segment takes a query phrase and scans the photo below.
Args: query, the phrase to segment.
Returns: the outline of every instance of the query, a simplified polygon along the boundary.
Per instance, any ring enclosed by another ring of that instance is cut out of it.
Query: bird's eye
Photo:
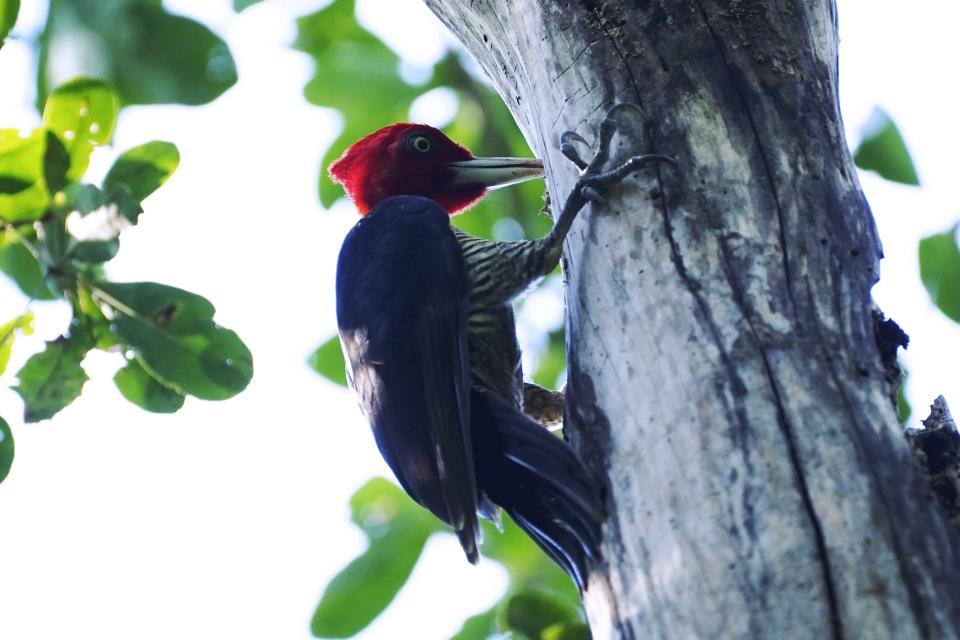
[[[413,150],[420,153],[427,153],[431,151],[433,147],[433,141],[428,137],[421,134],[417,134],[412,136],[408,139],[408,143]]]

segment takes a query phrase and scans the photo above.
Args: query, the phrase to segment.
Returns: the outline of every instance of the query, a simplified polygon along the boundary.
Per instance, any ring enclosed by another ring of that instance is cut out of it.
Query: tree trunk
[[[832,0],[693,0],[686,2],[563,0],[425,0],[484,66],[537,153],[548,165],[549,189],[556,205],[570,191],[578,172],[558,151],[557,137],[569,128],[586,135],[614,102],[634,102],[646,112],[634,135],[619,136],[618,155],[652,151],[677,158],[678,168],[645,168],[578,219],[566,246],[569,368],[567,434],[605,482],[610,510],[604,537],[604,564],[591,581],[585,600],[595,638],[960,638],[960,538],[931,496],[903,440],[891,396],[890,350],[881,350],[869,290],[878,278],[879,240],[844,138],[838,104],[836,11]]]

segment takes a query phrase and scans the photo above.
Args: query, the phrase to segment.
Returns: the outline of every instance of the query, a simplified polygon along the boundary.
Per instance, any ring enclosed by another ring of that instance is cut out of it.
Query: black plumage
[[[565,443],[521,412],[514,390],[507,385],[508,397],[484,386],[470,360],[472,349],[468,318],[484,310],[471,305],[468,269],[447,212],[431,200],[417,196],[394,196],[382,201],[348,233],[341,250],[337,274],[337,316],[350,379],[385,460],[409,495],[455,529],[468,558],[476,563],[479,535],[477,512],[493,518],[499,505],[583,588],[599,543],[601,514],[596,494],[575,454]],[[512,325],[505,342],[516,344]]]

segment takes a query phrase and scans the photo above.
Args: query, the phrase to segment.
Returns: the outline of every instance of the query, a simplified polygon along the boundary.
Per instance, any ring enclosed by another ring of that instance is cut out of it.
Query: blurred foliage
[[[585,625],[576,608],[572,607],[569,601],[546,593],[531,591],[522,591],[510,597],[500,611],[500,627],[521,633],[524,637],[538,640],[557,637],[572,638],[573,629],[580,631]],[[589,630],[586,635],[581,637],[590,638]]]
[[[233,8],[235,12],[240,12],[251,6],[260,2],[262,0],[233,0]]]
[[[117,283],[105,279],[103,265],[118,253],[120,231],[137,223],[142,210],[141,203],[167,180],[179,163],[179,155],[174,145],[156,140],[119,154],[100,187],[81,181],[94,149],[109,142],[121,103],[112,87],[99,79],[76,78],[52,90],[43,110],[42,126],[24,135],[13,129],[0,130],[0,270],[8,275],[29,299],[62,299],[71,304],[73,319],[67,331],[28,359],[18,373],[16,389],[24,403],[24,421],[33,422],[50,418],[79,396],[88,377],[81,363],[92,348],[122,353],[128,362],[114,379],[123,396],[146,410],[164,412],[176,411],[186,395],[213,400],[229,398],[243,389],[252,377],[252,355],[235,333],[214,323],[214,305],[196,294],[151,282]],[[16,332],[29,332],[34,316],[27,312],[0,327],[0,371],[6,367]],[[93,213],[100,216],[85,234],[75,230],[91,221]]]
[[[352,521],[364,532],[368,541],[368,548],[336,575],[328,585],[314,614],[311,629],[315,636],[325,638],[348,638],[361,631],[386,609],[409,577],[429,537],[449,530],[427,511],[415,503],[396,485],[382,478],[374,478],[355,493],[351,500]],[[503,564],[511,578],[507,595],[498,605],[467,620],[455,638],[459,640],[483,640],[502,631],[514,631],[531,640],[554,638],[590,638],[584,632],[585,625],[576,589],[563,571],[545,557],[529,538],[505,515],[503,533],[498,532],[490,523],[484,523],[484,542],[481,548],[484,556]]]
[[[15,24],[19,10],[20,0],[0,0],[0,49],[3,46],[3,42]]]
[[[905,425],[910,418],[912,412],[912,408],[906,395],[905,391],[909,374],[903,362],[898,362],[901,372],[900,385],[897,392],[896,403],[898,416],[900,420],[901,424]]]
[[[891,181],[916,186],[920,184],[912,159],[898,127],[885,111],[877,106],[864,128],[862,139],[854,153],[855,164],[862,169],[875,171],[882,177]]]
[[[428,512],[413,503],[401,489],[383,478],[374,478],[354,494],[350,501],[352,522],[363,531],[367,538],[368,548],[347,566],[328,584],[313,617],[311,629],[315,637],[344,638],[353,636],[373,621],[390,603],[408,579],[430,535],[439,529],[440,523]]]
[[[540,386],[550,389],[558,387],[565,374],[566,366],[565,334],[563,327],[557,330],[549,332],[546,347],[538,355],[538,365],[531,379]]]
[[[0,326],[0,376],[4,373],[9,362],[13,344],[18,333],[24,335],[30,335],[33,331],[34,316],[32,312],[28,311]]]
[[[0,484],[6,478],[10,470],[14,456],[14,442],[12,432],[7,422],[0,416]]]
[[[960,249],[957,244],[957,229],[960,224],[956,225],[941,233],[924,238],[919,244],[919,260],[921,279],[934,304],[946,315],[956,322],[960,322]]]
[[[330,381],[342,386],[347,386],[347,378],[345,370],[345,362],[338,336],[333,336],[320,345],[308,358],[308,364],[316,372]]]
[[[160,0],[51,0],[46,26],[41,36],[37,83],[37,105],[44,104],[51,83],[59,80],[51,53],[56,51],[56,61],[71,60],[71,73],[111,78],[118,97],[123,105],[173,103],[196,105],[208,103],[232,86],[237,80],[235,62],[225,42],[205,26],[191,19],[167,13]]]

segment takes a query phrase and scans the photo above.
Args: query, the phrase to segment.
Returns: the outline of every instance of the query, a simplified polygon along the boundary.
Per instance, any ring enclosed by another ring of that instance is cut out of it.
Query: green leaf
[[[429,536],[439,529],[439,522],[428,512],[417,505],[397,486],[382,478],[373,478],[351,498],[352,519],[367,535],[369,545],[365,552],[340,572],[327,586],[310,624],[313,636],[325,638],[347,638],[353,636],[373,621],[389,604],[409,577]]]
[[[116,161],[109,171],[104,181],[104,189],[108,191],[123,189],[135,200],[142,201],[164,183],[173,173],[179,164],[180,156],[176,146],[172,143],[160,141],[152,141],[124,152]]]
[[[854,153],[855,164],[862,169],[875,171],[882,177],[888,180],[909,185],[919,185],[919,180],[911,157],[904,140],[897,126],[886,112],[879,108],[875,108],[866,125],[862,140]]]
[[[0,194],[13,195],[21,192],[31,187],[33,183],[29,181],[14,177],[8,176],[0,176]]]
[[[47,99],[43,112],[43,124],[60,138],[70,156],[70,166],[67,176],[71,181],[78,180],[85,172],[89,163],[89,158],[94,146],[106,144],[111,138],[119,110],[118,98],[113,89],[102,80],[80,77],[58,86]]]
[[[45,280],[45,272],[42,266],[35,256],[23,245],[19,236],[11,230],[0,231],[0,270],[13,280],[23,294],[37,300],[50,300],[60,297],[52,285]],[[36,236],[32,229],[21,232],[28,241],[36,242]]]
[[[12,465],[14,454],[14,442],[12,432],[7,422],[0,416],[0,484],[6,478]]]
[[[345,371],[345,362],[338,336],[333,336],[320,345],[308,358],[308,363],[311,368],[326,379],[342,386],[347,386],[347,379]]]
[[[204,104],[216,98],[236,82],[236,67],[226,43],[205,26],[189,18],[168,13],[159,0],[70,0],[52,3],[38,71],[38,84],[43,94],[44,79],[55,74],[51,60],[43,51],[53,50],[68,59],[84,73],[99,75],[105,73],[113,81],[123,105],[176,103],[193,105]]]
[[[12,29],[16,21],[20,4],[20,0],[0,0],[0,48],[2,48],[3,41]]]
[[[66,229],[65,215],[55,215],[47,217],[41,224],[43,241],[40,245],[40,259],[42,264],[49,265],[61,265],[73,241]],[[58,269],[52,269],[55,273]]]
[[[12,129],[0,130],[0,174],[8,188],[0,190],[0,218],[7,222],[19,222],[32,221],[40,218],[47,207],[50,197],[44,175],[44,161],[47,148],[47,134],[44,129],[38,128],[25,138],[21,138],[18,131]]]
[[[126,189],[121,189],[116,191],[106,194],[107,201],[116,205],[119,214],[128,220],[132,224],[137,224],[139,216],[143,211],[140,201],[131,196]]]
[[[34,316],[32,312],[29,311],[0,326],[0,376],[4,373],[8,364],[15,338],[18,332],[24,335],[30,335],[33,331]]]
[[[78,325],[74,324],[70,336],[62,336],[51,342],[47,342],[45,350],[31,357],[18,373],[19,384],[12,388],[22,397],[25,405],[24,421],[30,423],[50,418],[78,397],[88,377],[81,366],[81,362],[93,344],[92,338]]]
[[[44,155],[43,170],[48,192],[53,194],[69,185],[68,173],[71,163],[71,158],[66,148],[54,132],[48,130]]]
[[[960,322],[960,253],[956,241],[957,224],[949,230],[923,239],[919,245],[919,258],[921,279],[934,304],[945,314],[956,322]]]
[[[450,640],[485,640],[497,632],[497,607],[494,607],[484,612],[470,617],[464,622],[461,628]]]
[[[96,241],[83,241],[75,243],[69,251],[68,256],[80,262],[96,264],[103,263],[108,261],[115,257],[119,249],[119,240],[115,238],[110,240]]]
[[[523,590],[512,595],[501,609],[499,618],[501,628],[520,632],[532,639],[540,639],[546,629],[559,625],[582,624],[575,605],[564,599],[547,593],[531,590]]]
[[[213,320],[214,306],[203,297],[177,288],[148,282],[136,283],[119,283],[97,282],[94,294],[115,310],[115,317],[111,327],[116,337],[136,351],[142,364],[155,377],[178,392],[210,400],[228,399],[244,389],[252,378],[253,370],[252,357],[248,349],[234,332],[219,326]]]
[[[238,13],[255,4],[256,4],[262,0],[233,0],[233,7],[234,11]]]
[[[94,185],[82,183],[72,183],[62,191],[66,198],[66,202],[70,210],[76,211],[82,215],[85,215],[103,206],[106,202],[106,197],[102,191]]]
[[[169,387],[153,376],[134,358],[116,373],[114,381],[124,398],[136,405],[148,411],[159,413],[172,413],[177,411],[183,406],[185,399],[184,395]]]
[[[234,60],[225,42],[204,25],[188,18],[167,13],[162,7],[142,2],[129,2],[120,22],[127,33],[109,40],[116,76],[125,104],[154,104],[175,102],[190,105],[200,105],[210,102],[236,83],[237,73]]]
[[[902,425],[906,425],[912,413],[912,408],[906,395],[906,386],[909,374],[903,362],[899,360],[898,364],[901,371],[901,376],[900,383],[897,390],[897,410],[898,416]]]

